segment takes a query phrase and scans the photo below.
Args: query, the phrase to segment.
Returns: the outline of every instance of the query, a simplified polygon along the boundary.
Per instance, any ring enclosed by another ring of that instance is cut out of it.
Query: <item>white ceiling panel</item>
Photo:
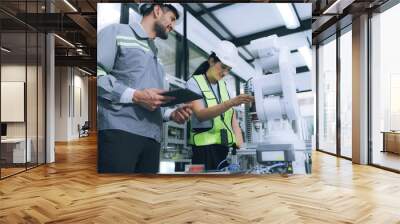
[[[203,17],[205,21],[221,34],[224,38],[225,39],[231,39],[231,36],[227,33],[225,32],[223,28],[216,23],[215,20],[213,20],[210,16],[206,15],[203,16]]]
[[[240,4],[235,4],[218,10],[213,12],[217,19],[218,19],[232,32],[235,37],[239,37],[274,28],[281,26],[285,24],[282,18],[275,5],[271,3],[242,3]]]
[[[310,19],[312,15],[312,3],[294,3],[296,9],[298,13],[301,20]]]

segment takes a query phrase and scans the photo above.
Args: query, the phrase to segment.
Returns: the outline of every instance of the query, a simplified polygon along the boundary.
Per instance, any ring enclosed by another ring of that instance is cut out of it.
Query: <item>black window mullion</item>
[[[189,49],[187,35],[187,10],[184,6],[183,11],[183,49],[184,61],[183,76],[184,80],[188,80],[189,74],[188,75],[189,69]]]
[[[2,75],[1,71],[2,63],[2,55],[0,51],[0,125],[1,123],[1,109],[2,111],[1,104],[1,85]],[[2,27],[2,23],[0,23],[0,48],[2,45],[2,31],[1,33]],[[2,168],[2,164],[0,159],[0,179],[2,179],[2,174],[1,172]],[[0,158],[2,158],[1,156],[2,148],[2,144],[0,144]],[[0,137],[1,135],[1,128],[0,130]]]
[[[129,24],[129,8],[130,8],[126,3],[122,3],[121,6],[120,23],[123,24]]]
[[[28,146],[27,137],[27,126],[28,122],[27,117],[27,77],[28,68],[27,70],[28,62],[28,27],[26,23],[25,24],[25,76],[24,95],[24,109],[25,137],[25,170],[27,170],[27,150]],[[27,21],[27,0],[25,2],[25,21]]]
[[[315,93],[316,99],[316,128],[315,126],[316,133],[315,137],[316,141],[316,149],[319,149],[319,44],[317,44],[315,48],[316,60],[316,72],[315,70],[316,78],[316,95]]]
[[[37,59],[36,64],[36,166],[40,165],[39,164],[39,68],[39,32],[36,32],[36,55]],[[36,3],[36,11],[39,16],[39,0],[37,0]]]
[[[184,73],[182,67],[183,69],[183,59],[182,57],[183,53],[183,48],[181,42],[182,44],[183,39],[181,35],[177,34],[176,35],[176,48],[175,46],[176,53],[175,60],[176,58],[175,69],[175,73],[176,77],[181,78],[182,78],[183,74]]]
[[[44,34],[44,57],[43,55],[44,61],[44,69],[41,70],[44,71],[44,137],[43,135],[44,141],[44,164],[48,163],[47,162],[47,144],[48,146],[47,137],[47,123],[48,125],[47,118],[47,91],[47,80],[48,76],[47,59],[47,47],[48,39],[47,41],[48,35],[48,34],[46,31]],[[45,13],[49,13],[48,6],[51,4],[46,0],[45,0],[44,5],[45,3]],[[42,77],[43,77],[43,73],[42,73]]]
[[[371,80],[372,82],[372,66],[371,61],[372,53],[372,26],[371,22],[372,18],[372,12],[370,11],[368,12],[367,29],[367,42],[368,46],[367,59],[367,63],[368,67],[367,72],[367,83],[368,87],[367,92],[367,106],[368,110],[367,113],[367,117],[368,121],[367,126],[368,138],[367,136],[368,142],[368,156],[367,154],[368,160],[368,164],[373,164],[373,152],[372,131],[372,90],[373,92]]]
[[[341,157],[341,112],[340,108],[341,98],[340,94],[341,88],[340,90],[341,74],[340,53],[340,36],[341,34],[339,28],[336,33],[336,152],[337,156]]]
[[[236,76],[234,76],[235,83],[236,95],[240,95],[240,79]]]

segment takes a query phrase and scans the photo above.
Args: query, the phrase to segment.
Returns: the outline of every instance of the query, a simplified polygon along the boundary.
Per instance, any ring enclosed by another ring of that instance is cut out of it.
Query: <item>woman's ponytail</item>
[[[219,60],[214,52],[212,52],[212,53],[208,58],[208,60],[203,62],[193,73],[192,76],[195,75],[206,74],[207,71],[210,67],[209,60],[211,58],[213,58],[214,62],[218,62],[221,60]]]

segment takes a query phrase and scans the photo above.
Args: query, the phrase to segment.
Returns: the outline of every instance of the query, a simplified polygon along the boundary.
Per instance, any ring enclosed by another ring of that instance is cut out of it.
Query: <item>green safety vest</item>
[[[230,146],[237,142],[232,128],[232,121],[234,113],[234,110],[231,108],[219,116],[212,119],[212,127],[208,129],[194,130],[192,127],[190,130],[190,135],[189,144],[197,146],[202,146],[216,144],[222,144],[221,137],[221,130],[225,129],[227,133],[228,146]],[[211,107],[218,104],[217,99],[209,83],[206,79],[205,75],[194,75],[193,77],[202,91],[203,96],[206,103],[206,107]],[[220,93],[220,99],[221,103],[226,101],[230,99],[226,86],[225,82],[221,79],[218,83],[218,88]]]

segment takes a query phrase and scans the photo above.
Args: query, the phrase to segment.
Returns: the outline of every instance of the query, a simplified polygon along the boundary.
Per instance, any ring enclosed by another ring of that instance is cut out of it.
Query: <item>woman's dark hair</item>
[[[211,58],[213,58],[213,60],[215,63],[220,61],[219,59],[213,51],[212,53],[208,58],[208,60],[205,61],[201,64],[200,65],[193,73],[192,76],[195,75],[206,74],[207,70],[210,68],[209,59]]]

